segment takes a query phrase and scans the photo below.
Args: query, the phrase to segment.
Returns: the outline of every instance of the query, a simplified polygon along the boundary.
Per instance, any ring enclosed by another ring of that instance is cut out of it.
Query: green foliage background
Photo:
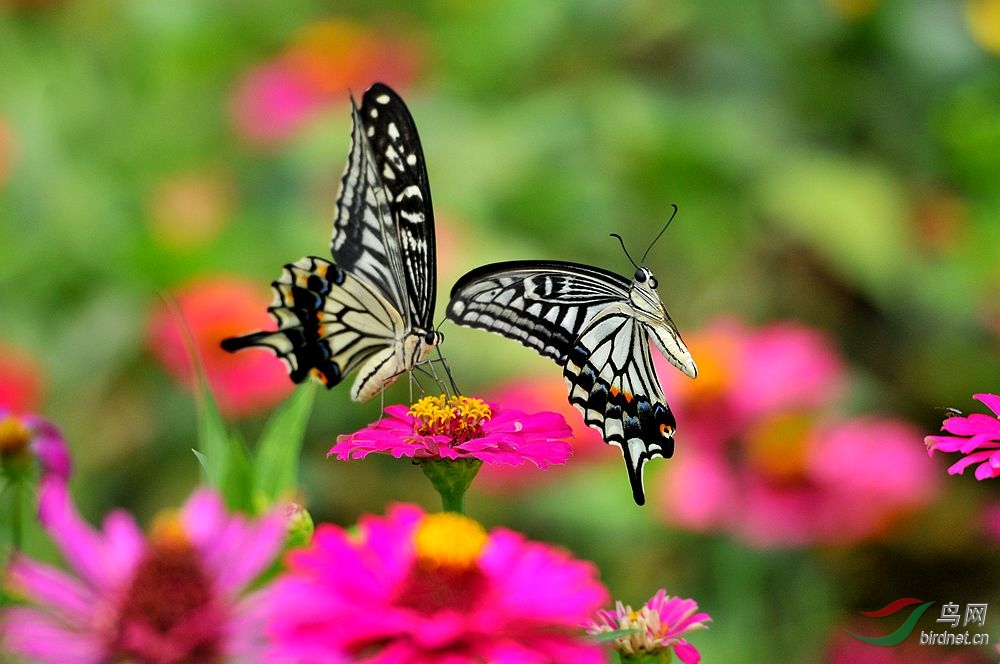
[[[44,366],[44,413],[65,431],[77,462],[74,490],[91,519],[122,505],[144,516],[181,501],[197,481],[195,401],[154,363],[145,340],[146,317],[162,292],[201,274],[241,274],[267,285],[284,262],[324,252],[337,181],[349,143],[346,97],[322,111],[280,146],[262,151],[241,141],[229,116],[233,90],[244,73],[277,55],[303,26],[334,18],[405,36],[420,45],[416,79],[401,89],[420,127],[438,215],[463,250],[439,257],[441,298],[464,270],[492,260],[547,257],[587,262],[628,274],[627,262],[608,233],[618,231],[638,254],[679,204],[679,217],[649,256],[665,301],[683,333],[725,312],[756,324],[789,317],[824,329],[863,378],[849,402],[857,412],[890,411],[935,432],[947,404],[970,410],[972,392],[999,392],[1000,267],[1000,67],[969,4],[951,0],[785,1],[650,0],[341,2],[99,1],[0,4],[0,115],[10,127],[16,153],[0,192],[0,339],[30,350]],[[712,629],[693,638],[708,662],[821,661],[844,622],[905,595],[963,603],[996,600],[997,542],[984,542],[974,523],[997,490],[966,477],[950,479],[939,504],[899,534],[859,548],[762,553],[719,536],[675,532],[632,504],[616,464],[506,498],[469,494],[468,511],[488,524],[506,524],[596,561],[614,594],[641,603],[659,587],[695,599],[715,617]],[[303,453],[303,491],[315,519],[345,523],[398,499],[437,505],[420,472],[387,459],[343,464],[323,458],[334,437],[376,419],[379,403],[349,403],[346,387],[318,394]],[[148,227],[149,196],[162,179],[190,170],[224,173],[235,199],[224,229],[206,244],[187,248],[164,245]],[[445,350],[467,392],[556,368],[514,344],[448,324]],[[267,412],[238,422],[252,440]],[[385,402],[406,400],[406,387],[396,387]]]

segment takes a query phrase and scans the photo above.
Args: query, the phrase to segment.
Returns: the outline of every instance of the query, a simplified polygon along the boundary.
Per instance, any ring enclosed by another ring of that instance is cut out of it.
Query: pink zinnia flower
[[[411,406],[399,405],[389,406],[380,420],[353,434],[339,436],[328,454],[343,460],[363,458],[371,453],[386,453],[398,458],[458,460],[471,457],[489,464],[521,465],[528,461],[543,469],[553,464],[565,463],[573,451],[566,439],[572,432],[562,415],[550,412],[529,414],[519,410],[503,408],[472,397],[459,396],[448,398],[442,396],[424,397]]]
[[[42,480],[52,478],[65,483],[71,474],[72,464],[66,444],[59,430],[51,423],[35,415],[16,415],[0,407],[0,471],[10,479],[18,480],[31,471],[29,467],[32,461],[37,463]]]
[[[370,664],[453,664],[546,662],[603,663],[603,649],[587,640],[579,626],[607,599],[607,591],[598,580],[596,567],[549,545],[528,541],[521,534],[500,528],[487,533],[477,522],[453,512],[426,514],[413,505],[396,505],[383,517],[369,516],[362,518],[354,534],[333,525],[320,525],[309,548],[289,553],[286,572],[277,578],[265,597],[269,614],[268,629],[274,661],[324,663],[348,661]]]
[[[579,469],[582,461],[600,464],[616,464],[612,456],[605,454],[605,444],[599,432],[585,424],[574,407],[567,401],[565,384],[562,377],[555,375],[522,377],[510,383],[497,386],[489,391],[490,401],[504,404],[508,407],[520,409],[539,409],[556,413],[562,416],[571,428],[571,434],[568,439],[572,446],[574,468]],[[488,491],[507,493],[528,488],[541,481],[554,481],[562,476],[551,473],[524,472],[524,468],[493,464],[483,468],[477,477],[478,486]]]
[[[830,338],[820,331],[792,321],[781,321],[755,329],[736,319],[719,318],[701,330],[686,336],[689,348],[699,359],[699,378],[695,381],[688,380],[671,368],[659,354],[654,353],[654,362],[678,421],[682,423],[685,439],[698,441],[701,448],[724,446],[730,438],[738,437],[756,420],[789,411],[815,411],[831,406],[843,392],[846,380],[846,369]]]
[[[791,547],[815,544],[845,545],[878,536],[899,519],[927,505],[939,488],[933,471],[920,461],[921,454],[912,444],[920,435],[914,426],[896,419],[868,417],[827,425],[805,414],[788,413],[754,423],[742,438],[720,451],[692,449],[671,464],[663,483],[662,514],[669,522],[697,530],[724,530],[758,547]]]
[[[284,519],[276,515],[254,522],[226,514],[220,499],[206,489],[194,493],[177,515],[162,517],[146,539],[130,516],[117,511],[106,518],[102,532],[94,529],[77,514],[63,482],[47,481],[42,488],[40,519],[76,574],[68,573],[25,557],[16,557],[9,567],[9,586],[28,603],[6,609],[0,616],[0,637],[5,648],[39,662],[93,664],[114,661],[139,661],[148,663],[250,661],[255,657],[260,630],[253,620],[252,597],[242,597],[243,590],[275,559],[285,535]]]
[[[185,324],[188,328],[221,412],[230,415],[246,415],[277,404],[293,392],[294,386],[281,362],[270,353],[245,353],[233,354],[223,351],[220,346],[221,339],[255,327],[266,328],[273,324],[265,312],[269,296],[255,284],[230,276],[201,277],[172,292],[178,307],[174,308],[161,301],[150,317],[147,329],[148,342],[153,353],[173,379],[191,389],[195,389],[194,370],[186,340]]]
[[[635,633],[615,639],[612,643],[623,656],[672,650],[683,664],[697,664],[701,658],[700,652],[683,638],[685,634],[700,629],[706,629],[711,618],[708,613],[698,612],[698,605],[694,600],[668,596],[662,588],[639,610],[635,610],[619,601],[614,611],[601,610],[597,612],[597,620],[590,623],[588,633],[595,635],[622,630],[637,630]]]
[[[983,393],[972,395],[992,411],[992,415],[973,413],[967,416],[950,416],[943,421],[942,430],[955,435],[947,436],[926,436],[925,441],[929,456],[937,451],[962,454],[964,457],[949,467],[948,474],[962,474],[968,466],[979,464],[975,471],[976,480],[982,480],[1000,476],[1000,396]]]

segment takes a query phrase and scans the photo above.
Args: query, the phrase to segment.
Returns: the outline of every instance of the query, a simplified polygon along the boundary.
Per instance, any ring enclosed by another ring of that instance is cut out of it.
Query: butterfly
[[[697,367],[658,295],[656,278],[648,268],[637,266],[632,281],[615,273],[583,264],[557,261],[512,261],[481,266],[464,275],[454,284],[446,316],[459,325],[487,330],[508,337],[561,364],[570,402],[581,412],[587,425],[599,430],[607,443],[621,447],[635,502],[644,505],[643,464],[655,457],[671,457],[676,421],[664,397],[652,363],[650,340],[676,368],[694,379]]]
[[[284,266],[281,276],[272,283],[274,298],[268,310],[279,328],[275,331],[259,331],[222,340],[223,349],[232,352],[255,346],[270,349],[284,362],[292,380],[297,383],[311,377],[331,388],[357,368],[359,372],[350,392],[354,401],[368,400],[393,383],[402,373],[412,371],[444,338],[432,325],[436,291],[436,257],[434,223],[426,166],[414,120],[402,100],[390,87],[377,82],[365,92],[359,109],[351,98],[352,126],[350,151],[338,194],[330,249],[334,261],[309,256]]]

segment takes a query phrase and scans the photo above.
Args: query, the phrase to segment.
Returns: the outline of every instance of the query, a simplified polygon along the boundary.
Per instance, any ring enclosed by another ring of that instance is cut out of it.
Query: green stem
[[[439,459],[420,461],[421,468],[441,497],[443,510],[459,513],[464,513],[464,496],[466,492],[482,465],[482,461],[470,458],[451,460]]]

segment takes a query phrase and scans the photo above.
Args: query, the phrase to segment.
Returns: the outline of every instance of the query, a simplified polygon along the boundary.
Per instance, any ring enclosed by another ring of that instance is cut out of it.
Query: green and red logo
[[[912,609],[906,620],[894,631],[882,637],[872,637],[864,636],[845,630],[852,636],[871,645],[888,647],[900,644],[911,634],[915,627],[917,622],[922,615],[934,602],[924,602],[916,598],[901,598],[890,603],[883,608],[875,611],[861,613],[866,616],[873,618],[882,618],[893,615],[906,608],[919,604],[918,608]]]

